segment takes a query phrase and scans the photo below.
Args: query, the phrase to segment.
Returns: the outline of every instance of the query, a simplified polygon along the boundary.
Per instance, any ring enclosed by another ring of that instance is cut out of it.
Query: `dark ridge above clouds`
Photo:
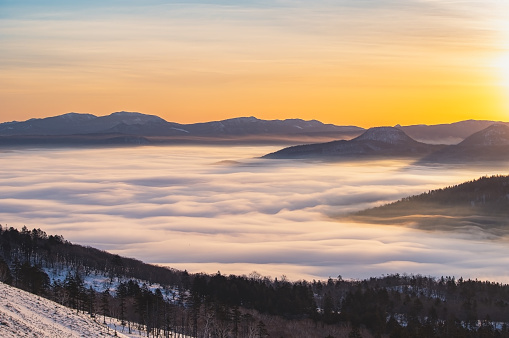
[[[434,190],[418,195],[407,197],[395,202],[378,207],[358,212],[350,216],[354,220],[365,222],[388,224],[401,224],[414,226],[426,230],[464,230],[470,232],[482,233],[489,236],[501,237],[509,235],[509,176],[499,176],[484,177],[453,186]]]
[[[273,153],[267,154],[262,158],[275,159],[300,159],[308,158],[324,160],[330,160],[374,158],[412,158],[422,165],[465,163],[491,164],[489,163],[509,161],[509,125],[495,122],[486,128],[471,135],[457,145],[436,145],[419,142],[411,138],[401,128],[391,127],[378,127],[369,129],[361,135],[349,141],[345,140],[288,147]]]
[[[457,145],[465,147],[471,146],[478,146],[482,147],[487,146],[505,146],[509,145],[509,126],[504,124],[493,124],[485,129],[473,134]]]
[[[107,137],[103,135],[114,135],[116,141],[108,143],[122,142],[120,136],[141,137],[147,138],[141,144],[195,143],[200,144],[212,142],[217,143],[228,143],[233,141],[246,143],[257,142],[267,143],[296,144],[328,142],[342,140],[350,140],[364,133],[366,129],[355,126],[341,126],[323,123],[316,120],[289,119],[281,120],[263,120],[252,116],[233,118],[224,120],[190,124],[183,124],[167,121],[155,115],[121,111],[103,117],[90,114],[71,113],[50,117],[0,123],[0,145],[56,144],[67,145],[92,143],[99,144]],[[470,135],[496,123],[492,121],[481,121],[469,120],[449,124],[431,125],[395,126],[410,138],[423,143],[436,144],[457,144]],[[125,144],[137,144],[128,137]],[[82,135],[87,135],[87,140],[83,141]],[[64,135],[68,138],[58,138]],[[366,138],[371,134],[365,134]]]
[[[399,144],[403,145],[407,143],[418,143],[407,135],[406,133],[396,128],[392,127],[375,127],[369,129],[365,132],[352,141],[376,141],[395,145]]]
[[[299,119],[275,120],[263,120],[252,117],[242,117],[210,122],[190,124],[181,124],[166,121],[158,116],[129,112],[119,112],[104,116],[97,117],[96,115],[71,113],[58,116],[39,119],[32,119],[20,122],[8,122],[0,124],[0,136],[4,136],[0,143],[28,143],[27,139],[23,140],[19,137],[26,136],[48,137],[55,140],[55,136],[83,135],[118,134],[145,137],[150,138],[150,142],[155,144],[191,141],[197,143],[206,143],[211,140],[215,142],[222,139],[227,140],[268,141],[272,140],[289,143],[299,143],[313,141],[317,142],[328,140],[347,138],[348,139],[358,136],[365,129],[354,126],[338,126],[313,120],[308,121]]]
[[[44,136],[85,134],[104,133],[111,133],[113,128],[119,125],[138,125],[140,126],[150,124],[167,124],[167,122],[157,116],[138,113],[126,112],[117,112],[109,115],[99,117],[89,114],[70,113],[52,117],[37,119],[32,119],[20,122],[9,122],[0,124],[0,135],[4,136],[13,135],[19,136],[22,135],[33,135]]]
[[[483,120],[467,120],[448,124],[426,125],[417,125],[403,126],[397,125],[396,127],[402,130],[412,138],[418,141],[426,143],[445,144],[457,144],[469,136],[495,123],[500,123],[508,125],[508,123]]]
[[[131,112],[118,112],[105,116],[98,117],[94,115],[73,113],[39,119],[32,119],[20,122],[8,122],[0,124],[0,135],[62,135],[92,133],[101,133],[122,132],[134,134],[171,135],[180,135],[184,134],[195,135],[235,135],[280,133],[288,134],[334,132],[345,132],[357,135],[362,132],[363,128],[352,126],[338,126],[331,124],[327,124],[314,120],[307,121],[299,119],[273,120],[263,120],[252,117],[242,117],[223,120],[191,124],[183,124],[168,122],[157,116]]]
[[[443,147],[439,145],[432,145],[419,142],[412,139],[401,130],[394,127],[375,127],[368,130],[359,136],[349,141],[344,140],[325,143],[304,145],[289,147],[273,153],[263,156],[263,158],[276,159],[286,159],[309,158],[329,159],[379,157],[406,157],[419,158],[431,153]]]
[[[505,124],[500,124],[496,123],[468,137],[460,143],[456,145],[451,145],[425,157],[419,162],[423,163],[454,163],[477,162],[505,161],[509,160],[509,126]]]

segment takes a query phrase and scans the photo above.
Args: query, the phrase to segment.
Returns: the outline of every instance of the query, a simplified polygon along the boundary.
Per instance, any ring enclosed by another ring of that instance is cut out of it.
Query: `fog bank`
[[[277,150],[272,147],[155,147],[92,149],[38,149],[4,152],[0,154],[0,223],[5,226],[40,228],[51,234],[61,234],[70,241],[99,248],[152,263],[196,271],[248,274],[254,270],[273,277],[284,275],[291,279],[336,277],[361,278],[391,273],[418,273],[435,276],[452,275],[509,282],[507,249],[504,243],[465,233],[426,232],[399,226],[361,224],[338,221],[336,216],[374,206],[410,195],[463,182],[483,175],[504,174],[503,168],[420,167],[401,161],[345,163],[263,160],[253,158]]]

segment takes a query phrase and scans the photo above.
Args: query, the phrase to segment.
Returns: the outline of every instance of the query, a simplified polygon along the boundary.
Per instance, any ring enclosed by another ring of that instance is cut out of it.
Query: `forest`
[[[375,208],[359,212],[358,214],[376,214],[380,212],[388,212],[400,213],[406,210],[406,214],[412,213],[414,207],[421,205],[426,205],[441,206],[440,210],[444,208],[463,207],[468,208],[475,212],[486,214],[490,214],[494,213],[499,214],[508,215],[509,211],[507,207],[509,204],[509,176],[498,175],[492,176],[484,176],[477,179],[440,189],[431,190],[425,193],[404,198],[398,201]]]
[[[199,274],[146,264],[135,259],[122,257],[89,247],[73,244],[58,235],[48,235],[40,229],[0,227],[0,281],[42,296],[89,315],[100,321],[109,316],[117,318],[123,323],[119,330],[144,332],[147,337],[191,336],[196,337],[465,337],[509,337],[509,285],[494,282],[456,278],[452,276],[435,277],[418,275],[394,274],[360,280],[347,280],[339,276],[322,281],[290,281],[283,277],[271,279],[254,272],[248,275]],[[100,286],[87,283],[91,279],[100,277],[108,281]]]
[[[429,230],[456,230],[476,228],[496,237],[502,237],[509,234],[509,176],[496,175],[494,176],[484,176],[474,180],[441,189],[431,190],[422,194],[406,197],[395,202],[357,212],[346,217],[358,221],[387,224],[412,224],[422,229]]]

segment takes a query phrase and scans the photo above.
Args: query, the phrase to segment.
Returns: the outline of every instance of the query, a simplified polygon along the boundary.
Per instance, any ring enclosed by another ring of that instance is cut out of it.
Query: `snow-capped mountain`
[[[330,124],[324,124],[316,120],[308,121],[298,119],[280,120],[263,120],[252,117],[242,117],[210,122],[190,124],[182,124],[169,122],[157,116],[131,112],[117,112],[106,116],[97,116],[89,114],[83,114],[71,113],[58,116],[39,119],[32,119],[20,122],[9,122],[0,124],[0,134],[5,136],[36,135],[45,135],[104,134],[118,133],[141,136],[192,136],[199,137],[277,135],[281,136],[299,134],[314,135],[328,133],[350,135],[350,138],[359,135],[364,129],[352,126],[338,126]]]
[[[478,147],[503,146],[509,146],[509,126],[502,124],[493,124],[487,128],[474,134],[470,136],[457,145],[467,147],[471,146]]]
[[[130,112],[117,112],[109,115],[98,117],[91,114],[70,113],[57,116],[39,119],[32,119],[20,122],[10,122],[0,124],[0,135],[69,135],[78,134],[105,133],[110,129],[120,124],[131,125],[143,125],[151,123],[167,123],[164,120],[156,116]]]
[[[73,145],[128,144],[160,144],[180,142],[204,143],[217,142],[229,142],[258,143],[275,142],[285,144],[294,144],[327,142],[335,140],[350,140],[366,132],[364,128],[353,126],[341,126],[323,123],[316,120],[289,119],[281,120],[263,120],[252,116],[190,124],[183,124],[167,121],[157,116],[133,112],[122,111],[103,116],[89,114],[71,113],[50,117],[0,123],[0,146],[21,145]],[[369,133],[363,135],[363,141],[383,141],[383,137],[398,141],[408,141],[408,139],[399,139],[402,134],[397,134],[396,128],[403,131],[410,139],[432,144],[456,144],[471,134],[496,123],[492,121],[480,121],[470,120],[450,124],[401,126],[397,125],[390,133],[388,127],[372,128]],[[119,134],[128,138],[118,138]]]
[[[392,127],[375,127],[371,128],[353,140],[360,141],[372,141],[391,144],[395,145],[400,144],[402,145],[415,142],[415,140],[411,139],[406,133],[399,129]]]
[[[403,126],[397,125],[396,127],[404,131],[407,135],[416,140],[424,143],[443,144],[457,144],[469,136],[486,128],[496,123],[503,123],[485,120],[466,120],[448,124],[426,125],[417,125]]]
[[[349,134],[352,136],[356,136],[363,132],[363,128],[352,126],[338,126],[330,124],[325,124],[315,120],[308,121],[299,119],[273,120],[263,120],[252,116],[250,117],[242,117],[210,122],[187,125],[183,128],[193,134],[210,136],[215,135],[247,136],[250,135],[281,135],[304,134],[310,135],[324,133],[340,133]]]
[[[502,124],[494,124],[468,137],[463,141],[456,145],[448,146],[424,158],[422,162],[433,162],[437,163],[450,162],[456,162],[460,163],[471,162],[492,161],[509,160],[509,126]]]
[[[434,151],[442,146],[431,145],[415,141],[407,135],[401,130],[394,127],[376,127],[368,130],[361,135],[349,141],[343,140],[324,143],[304,145],[289,147],[273,153],[265,155],[264,158],[280,159],[303,158],[339,159],[344,158],[386,157],[421,157]]]

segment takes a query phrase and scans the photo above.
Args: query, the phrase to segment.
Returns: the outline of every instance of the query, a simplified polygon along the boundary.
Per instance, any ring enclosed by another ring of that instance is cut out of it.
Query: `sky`
[[[0,122],[50,116],[73,112],[105,115],[117,111],[133,111],[157,115],[171,122],[194,123],[243,116],[254,116],[264,119],[302,118],[343,125],[371,126],[446,123],[469,119],[509,120],[509,2],[497,0],[374,0],[179,1],[140,0],[120,1],[48,1],[0,0]]]
[[[509,283],[507,236],[498,238],[473,227],[447,232],[418,230],[411,227],[354,223],[343,218],[345,214],[423,192],[506,171],[508,165],[482,167],[416,166],[403,161],[344,162],[332,163],[254,159],[277,149],[273,147],[190,147],[154,147],[74,149],[70,148],[41,149],[22,149],[3,152],[0,157],[0,222],[3,226],[39,228],[50,234],[63,235],[67,240],[147,262],[197,272],[247,275],[254,271],[273,278],[284,275],[293,280],[304,279],[308,280],[342,276],[349,279],[358,279],[394,273],[412,273],[439,277],[443,275]],[[238,161],[240,165],[217,164],[224,160]]]

